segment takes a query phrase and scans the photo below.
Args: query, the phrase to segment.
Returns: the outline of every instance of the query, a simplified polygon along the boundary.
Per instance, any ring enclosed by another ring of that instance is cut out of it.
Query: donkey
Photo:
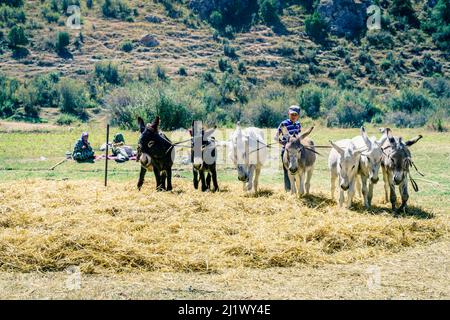
[[[193,121],[192,126],[189,130],[191,137],[191,161],[193,165],[193,180],[194,188],[198,190],[199,182],[199,177],[200,175],[201,188],[202,192],[209,190],[214,192],[219,190],[217,179],[216,161],[217,157],[216,141],[212,135],[215,129],[211,129],[206,131],[197,127],[195,121]],[[211,180],[212,178],[213,188],[211,188]]]
[[[422,138],[422,134],[412,139],[405,142],[403,141],[402,137],[396,137],[392,135],[392,131],[388,128],[382,130],[383,134],[387,136],[387,138],[382,147],[383,151],[382,164],[383,177],[385,185],[385,198],[388,203],[388,194],[390,191],[390,200],[393,213],[406,212],[407,202],[409,198],[408,189],[408,178],[410,166],[413,165],[411,153],[408,147],[412,146]],[[399,186],[402,202],[401,206],[396,211],[396,198],[395,186]]]
[[[361,127],[361,135],[353,138],[352,141],[357,148],[366,149],[361,155],[359,165],[358,174],[361,180],[356,180],[357,190],[362,193],[365,207],[369,209],[371,206],[374,185],[379,181],[379,171],[381,164],[383,152],[381,146],[385,141],[388,138],[384,135],[378,140],[374,137],[369,138],[364,127]]]
[[[239,122],[236,129],[231,136],[231,139],[229,156],[238,170],[238,180],[243,182],[243,191],[251,191],[252,189],[256,192],[258,191],[259,179],[262,167],[265,162],[267,155],[267,145],[264,141],[264,135],[262,130],[253,127],[242,130]]]
[[[283,164],[287,171],[289,176],[292,194],[299,193],[299,195],[303,195],[306,187],[306,194],[309,194],[310,188],[310,183],[312,176],[316,159],[315,149],[313,141],[307,138],[314,128],[313,127],[298,136],[294,135],[290,136],[285,126],[281,127],[283,135],[289,137],[288,141],[285,147],[285,151],[283,155]],[[305,174],[306,176],[306,183],[305,180]]]
[[[159,131],[160,119],[158,115],[153,122],[153,123],[146,126],[142,118],[138,117],[138,122],[141,134],[138,143],[138,157],[137,159],[141,161],[141,169],[139,179],[137,186],[140,191],[147,171],[150,167],[153,171],[156,179],[156,189],[159,191],[168,191],[172,190],[172,168],[174,156],[174,146],[170,140],[165,135]]]
[[[331,196],[334,201],[334,195],[336,180],[339,176],[340,192],[339,204],[342,208],[344,201],[344,192],[347,192],[347,208],[351,208],[352,201],[355,191],[355,183],[359,167],[361,151],[357,150],[351,139],[345,139],[335,142],[337,143],[330,142],[333,148],[332,149],[329,156],[328,165],[331,172]]]

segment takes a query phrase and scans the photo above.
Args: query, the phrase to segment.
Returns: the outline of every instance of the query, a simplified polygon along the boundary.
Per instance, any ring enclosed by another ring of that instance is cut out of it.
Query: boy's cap
[[[300,114],[300,107],[296,105],[294,105],[290,107],[288,113],[291,114]]]

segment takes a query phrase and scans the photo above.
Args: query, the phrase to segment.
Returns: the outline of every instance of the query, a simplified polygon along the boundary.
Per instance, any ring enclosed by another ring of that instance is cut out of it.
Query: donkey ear
[[[334,143],[331,140],[329,141],[332,146],[338,153],[342,155],[344,154],[344,150],[340,147]]]
[[[193,131],[191,127],[189,130],[188,128],[188,131],[191,137],[193,136]]]
[[[303,139],[305,138],[313,131],[314,127],[314,126],[312,127],[303,133],[299,136],[301,141]]]
[[[364,127],[363,125],[361,128],[361,135],[364,141],[364,142],[369,150],[371,149],[372,145],[371,141],[370,140]]]
[[[405,145],[409,147],[410,146],[414,145],[416,143],[421,139],[424,137],[422,135],[418,135],[418,136],[405,142]]]
[[[289,133],[289,132],[285,125],[282,124],[280,127],[281,131],[284,137],[285,136],[290,136]]]
[[[210,128],[212,129],[209,129],[203,132],[203,139],[206,140],[210,138],[210,136],[214,134],[215,130],[215,128]]]
[[[137,119],[139,127],[140,132],[143,133],[145,130],[145,125],[144,120],[140,117],[137,118]]]

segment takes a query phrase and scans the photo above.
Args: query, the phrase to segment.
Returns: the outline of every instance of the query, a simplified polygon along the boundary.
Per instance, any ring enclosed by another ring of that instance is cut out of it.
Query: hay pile
[[[190,182],[176,178],[174,193],[161,193],[153,190],[153,180],[149,177],[142,193],[137,191],[134,183],[113,183],[106,189],[99,183],[90,181],[64,182],[36,180],[0,185],[0,270],[28,272],[33,271],[61,271],[70,266],[80,266],[84,273],[151,271],[213,272],[230,267],[249,267],[253,268],[286,267],[304,264],[345,263],[396,252],[406,247],[427,243],[448,234],[448,223],[447,215],[430,216],[428,220],[411,217],[393,218],[388,211],[379,210],[375,215],[362,210],[354,211],[340,210],[323,195],[298,199],[277,189],[266,190],[257,195],[245,195],[240,184],[227,184],[222,192],[211,194],[194,191]]]

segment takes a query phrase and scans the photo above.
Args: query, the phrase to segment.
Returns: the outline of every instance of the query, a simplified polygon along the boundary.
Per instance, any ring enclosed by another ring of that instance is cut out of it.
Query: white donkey
[[[251,191],[253,188],[256,193],[258,191],[259,179],[262,167],[267,158],[267,145],[264,139],[264,134],[262,130],[253,127],[242,129],[238,122],[236,129],[231,136],[231,140],[229,156],[237,168],[238,174],[238,179],[243,182],[243,187],[244,191]]]
[[[361,127],[361,135],[353,138],[352,141],[358,150],[364,149],[360,157],[358,174],[361,180],[357,179],[356,183],[357,189],[360,193],[362,192],[365,207],[370,209],[373,196],[373,190],[374,186],[379,180],[379,170],[380,170],[383,153],[381,148],[388,136],[384,135],[378,140],[374,137],[369,138],[364,127]],[[368,181],[370,185],[366,185]]]
[[[345,139],[335,142],[337,143],[330,142],[333,148],[330,153],[328,163],[329,168],[331,172],[331,196],[334,201],[334,194],[337,177],[339,177],[340,193],[339,204],[342,208],[344,201],[344,192],[347,191],[347,208],[351,208],[352,201],[355,191],[355,183],[359,167],[359,163],[361,154],[361,151],[357,150],[351,139]]]

